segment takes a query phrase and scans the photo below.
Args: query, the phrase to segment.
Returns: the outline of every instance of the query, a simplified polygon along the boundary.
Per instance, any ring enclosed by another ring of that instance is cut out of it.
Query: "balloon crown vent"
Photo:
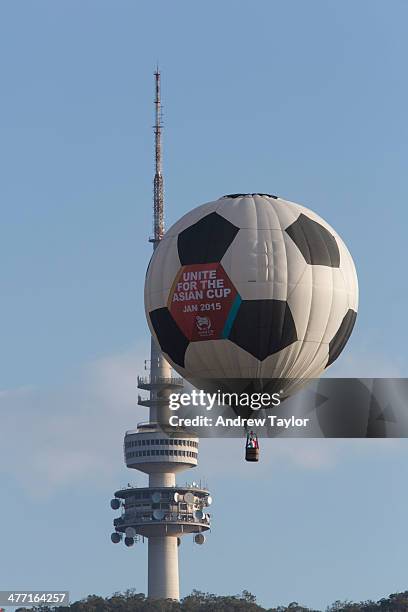
[[[259,196],[272,198],[277,200],[278,196],[272,194],[262,193],[237,193],[235,194],[230,194],[222,196],[224,198],[236,198],[248,196]]]

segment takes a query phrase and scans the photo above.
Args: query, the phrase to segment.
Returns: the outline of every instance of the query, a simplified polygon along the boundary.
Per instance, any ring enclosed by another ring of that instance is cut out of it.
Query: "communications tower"
[[[198,438],[181,430],[168,427],[170,393],[180,391],[183,386],[183,379],[174,376],[170,367],[152,336],[151,342],[150,376],[138,377],[138,388],[150,392],[148,397],[138,396],[138,404],[149,408],[149,421],[138,423],[137,428],[126,432],[124,440],[124,456],[127,467],[136,469],[148,475],[148,487],[127,486],[115,492],[111,505],[112,509],[121,511],[121,516],[113,520],[115,530],[111,535],[111,541],[118,544],[122,539],[128,547],[148,538],[148,597],[179,599],[178,547],[184,534],[194,534],[194,541],[198,544],[203,544],[205,540],[204,532],[210,529],[210,516],[207,510],[212,501],[208,489],[194,484],[176,485],[176,474],[198,464]],[[162,121],[160,87],[160,71],[155,69],[155,156],[153,236],[149,239],[155,250],[164,233],[164,208],[161,141]]]

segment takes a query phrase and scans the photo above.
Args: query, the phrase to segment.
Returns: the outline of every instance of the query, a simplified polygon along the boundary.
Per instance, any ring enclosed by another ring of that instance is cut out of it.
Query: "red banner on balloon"
[[[227,337],[240,301],[239,294],[220,263],[212,263],[208,264],[196,264],[183,266],[176,277],[169,295],[168,307],[174,319],[187,338],[191,341],[213,340]]]

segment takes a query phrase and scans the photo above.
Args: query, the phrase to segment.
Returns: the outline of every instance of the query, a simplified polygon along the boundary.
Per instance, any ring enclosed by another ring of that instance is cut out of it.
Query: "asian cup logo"
[[[196,316],[196,325],[200,335],[210,335],[211,333],[211,321],[209,317],[205,316]]]

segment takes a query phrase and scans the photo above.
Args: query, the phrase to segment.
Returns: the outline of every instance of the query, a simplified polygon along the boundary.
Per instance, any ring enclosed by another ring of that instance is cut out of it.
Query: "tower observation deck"
[[[144,539],[148,538],[148,597],[179,599],[178,547],[183,535],[194,534],[194,541],[198,544],[203,544],[205,540],[204,532],[210,530],[210,515],[207,510],[212,501],[208,489],[195,485],[176,485],[176,474],[198,465],[198,438],[185,432],[163,426],[170,415],[168,395],[183,388],[183,379],[174,376],[171,369],[153,338],[151,338],[150,376],[138,378],[138,388],[149,393],[149,397],[138,396],[138,404],[149,408],[149,420],[138,424],[136,429],[126,431],[124,439],[124,456],[126,467],[136,469],[148,475],[148,487],[126,487],[115,492],[111,504],[112,510],[120,510],[121,515],[113,521],[114,531],[111,535],[112,543],[119,543],[122,539],[129,548]],[[150,239],[154,250],[164,234],[163,182],[161,156],[161,127],[160,71],[156,70],[155,76],[156,95],[155,100],[156,113],[155,120],[154,234]]]

